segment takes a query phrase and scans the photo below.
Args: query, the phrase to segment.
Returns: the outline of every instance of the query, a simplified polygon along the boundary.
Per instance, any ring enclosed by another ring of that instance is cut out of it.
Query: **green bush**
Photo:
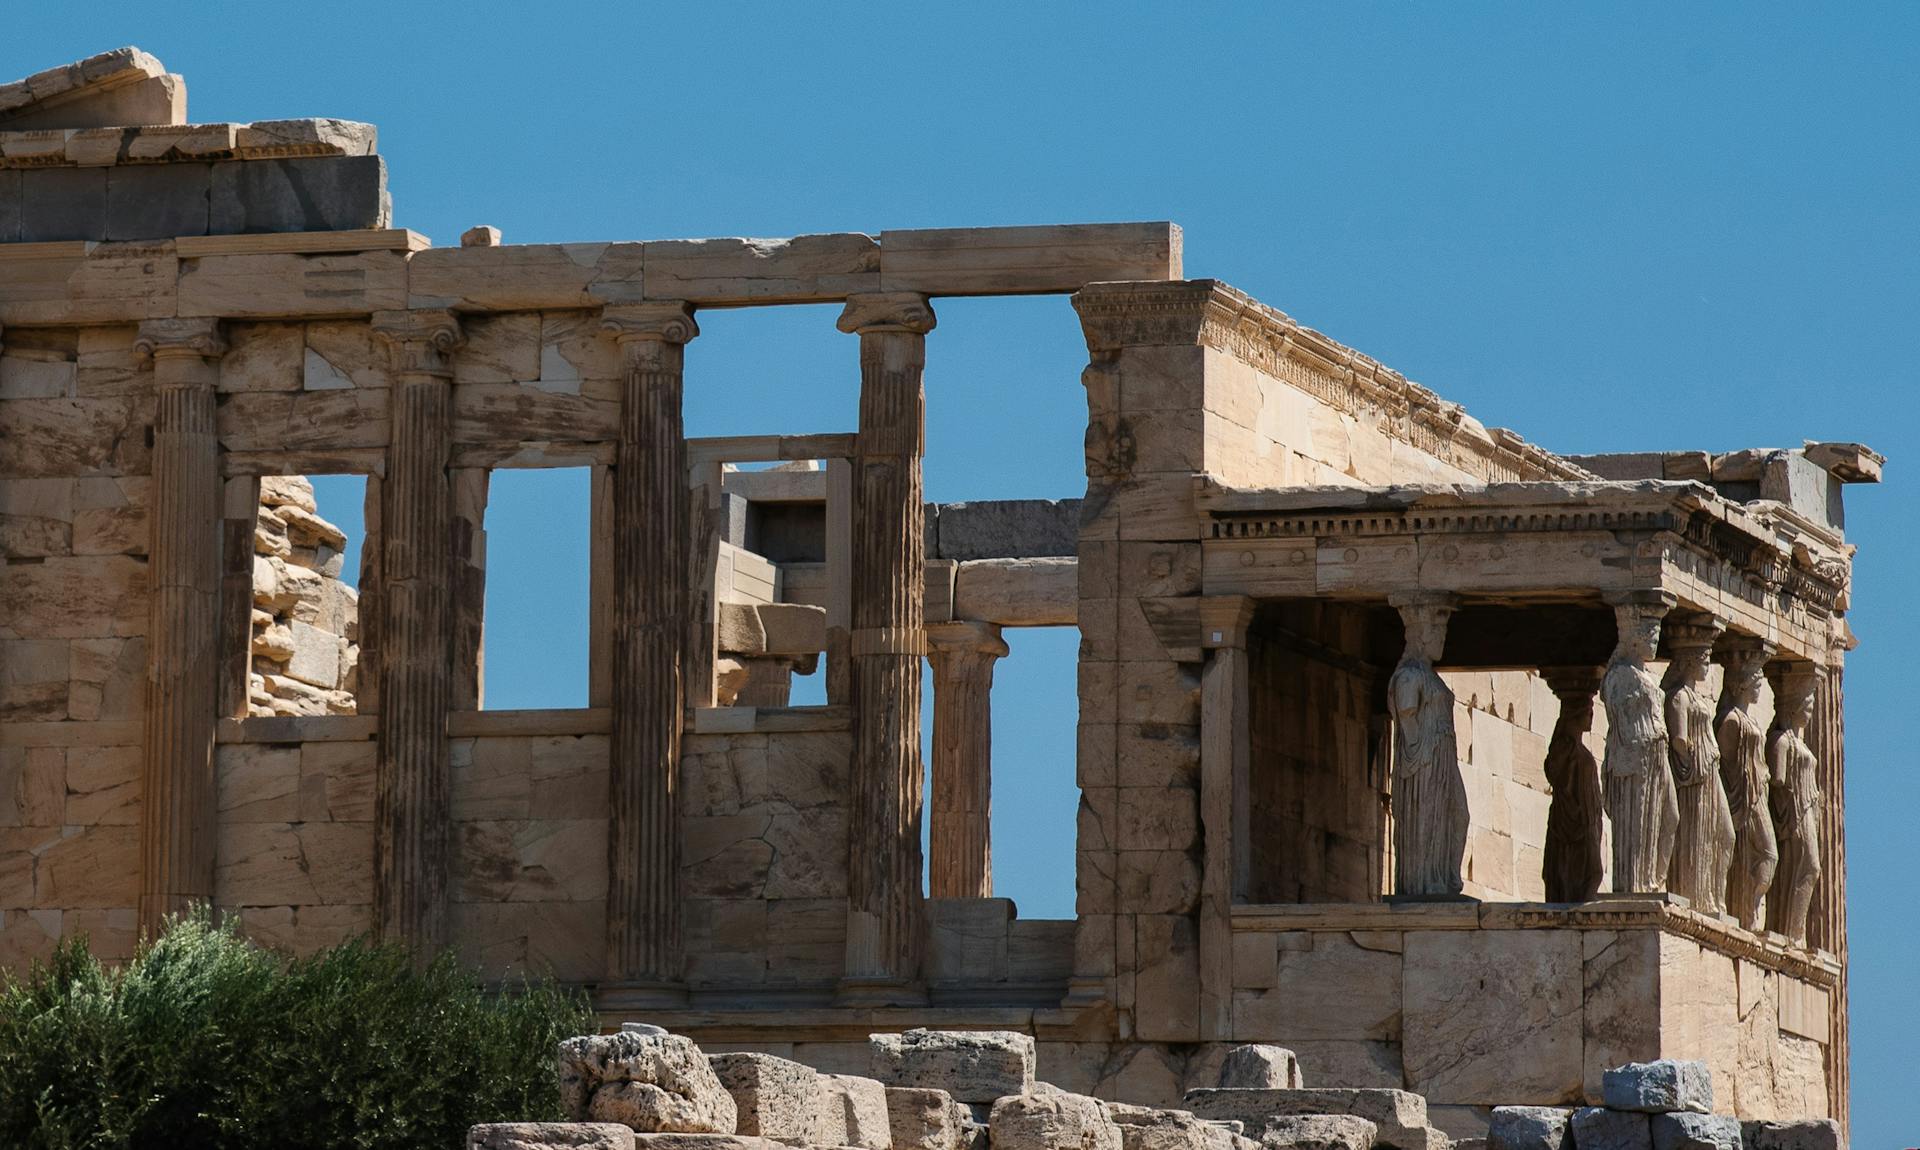
[[[288,959],[250,943],[199,913],[176,922],[123,968],[106,967],[89,954],[84,939],[70,939],[25,979],[0,982],[0,1146],[33,1150],[129,1148],[377,1150],[460,1146],[471,1123],[560,1118],[552,1051],[559,1039],[594,1029],[585,996],[542,984],[491,992],[447,954],[418,970],[404,948],[354,940],[302,959]]]

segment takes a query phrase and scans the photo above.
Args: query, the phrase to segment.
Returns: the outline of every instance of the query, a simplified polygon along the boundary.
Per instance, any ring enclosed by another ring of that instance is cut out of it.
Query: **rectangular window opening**
[[[233,634],[244,632],[245,642],[231,666],[246,673],[228,675],[228,690],[236,693],[244,682],[245,700],[230,699],[223,713],[253,717],[349,715],[359,713],[363,659],[360,584],[369,482],[364,475],[297,476],[238,477],[228,481],[226,519],[229,578],[251,580],[251,601],[234,596]],[[249,611],[244,623],[236,617],[242,606]]]
[[[590,656],[593,607],[593,484],[591,467],[544,469],[460,470],[453,472],[455,573],[454,577],[455,709],[520,710],[587,708],[590,704]],[[475,682],[470,699],[463,698],[463,682]]]

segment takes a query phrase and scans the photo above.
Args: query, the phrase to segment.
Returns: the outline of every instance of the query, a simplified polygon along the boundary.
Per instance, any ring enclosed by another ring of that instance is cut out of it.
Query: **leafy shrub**
[[[586,998],[545,983],[492,992],[447,954],[418,969],[405,949],[356,939],[300,960],[281,957],[196,914],[176,922],[122,969],[103,966],[76,937],[23,979],[0,982],[0,1146],[25,1150],[147,1150],[151,1148],[318,1150],[460,1147],[467,1127],[476,1122],[559,1118],[553,1051],[558,1040],[594,1028]]]

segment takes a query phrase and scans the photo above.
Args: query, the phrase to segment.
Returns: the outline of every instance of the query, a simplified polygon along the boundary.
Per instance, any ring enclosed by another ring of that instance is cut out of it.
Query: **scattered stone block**
[[[1742,1129],[1739,1120],[1731,1116],[1681,1112],[1654,1115],[1650,1121],[1654,1150],[1742,1150]]]
[[[624,1033],[583,1036],[565,1040],[559,1045],[558,1060],[563,1107],[575,1119],[618,1122],[640,1132],[733,1134],[738,1116],[733,1101],[696,1045],[684,1036]]]
[[[1835,1120],[1821,1118],[1792,1121],[1747,1121],[1741,1124],[1744,1150],[1846,1150],[1847,1145]]]
[[[502,234],[499,228],[486,225],[480,225],[469,229],[462,233],[460,241],[462,247],[498,247],[502,241]]]
[[[822,1104],[814,1135],[817,1144],[856,1147],[866,1150],[888,1150],[891,1146],[891,1122],[885,1085],[875,1079],[850,1075],[821,1074]]]
[[[1604,1104],[1611,1109],[1654,1113],[1689,1111],[1711,1114],[1713,1103],[1711,1076],[1706,1063],[1699,1061],[1663,1059],[1645,1063],[1632,1063],[1604,1071],[1602,1084]]]
[[[1034,1039],[1030,1035],[1001,1031],[937,1031],[918,1029],[899,1034],[871,1034],[872,1075],[891,1086],[941,1088],[963,1103],[991,1103],[1004,1096],[1025,1094],[1034,1087],[1036,1058]]]
[[[1028,1093],[1006,1096],[995,1102],[990,1115],[990,1145],[996,1150],[1123,1150],[1124,1145],[1119,1126],[1112,1121],[1102,1100],[1070,1093],[1041,1082]],[[1368,1150],[1365,1145],[1354,1150]]]
[[[802,1064],[762,1053],[738,1052],[709,1055],[708,1062],[736,1105],[736,1133],[804,1144],[812,1139],[822,1091],[819,1072]]]
[[[1353,1115],[1292,1115],[1273,1118],[1266,1126],[1258,1142],[1263,1150],[1368,1150],[1375,1145],[1377,1131],[1373,1123]]]
[[[762,1137],[722,1134],[676,1133],[635,1133],[634,1138],[636,1150],[785,1150],[785,1145]]]
[[[1153,1108],[1108,1102],[1108,1115],[1120,1129],[1124,1150],[1236,1150],[1237,1132],[1224,1124],[1201,1119],[1188,1111]]]
[[[889,1086],[885,1088],[893,1150],[962,1150],[973,1143],[982,1128],[973,1121],[971,1110],[942,1089]]]
[[[1298,1059],[1292,1050],[1273,1045],[1249,1044],[1236,1047],[1228,1051],[1221,1065],[1218,1086],[1222,1088],[1274,1088],[1297,1089],[1305,1086]]]
[[[213,164],[208,234],[221,235],[272,232],[334,231],[385,228],[391,220],[383,158],[371,156],[322,156],[224,162]]]
[[[1376,1142],[1403,1150],[1424,1150],[1444,1143],[1444,1136],[1428,1128],[1425,1098],[1415,1093],[1389,1088],[1237,1089],[1217,1088],[1188,1091],[1183,1104],[1203,1118],[1237,1119],[1245,1123],[1247,1129],[1265,1140],[1265,1130],[1274,1118],[1310,1115],[1351,1115],[1365,1119],[1376,1127]]]
[[[467,1150],[633,1150],[635,1144],[633,1130],[615,1123],[572,1123],[528,1122],[479,1124],[469,1128]]]
[[[1651,1125],[1647,1113],[1587,1106],[1575,1111],[1571,1120],[1574,1143],[1578,1150],[1652,1150]]]
[[[1572,1110],[1565,1108],[1521,1106],[1493,1108],[1487,1139],[1489,1150],[1572,1150],[1571,1131]]]

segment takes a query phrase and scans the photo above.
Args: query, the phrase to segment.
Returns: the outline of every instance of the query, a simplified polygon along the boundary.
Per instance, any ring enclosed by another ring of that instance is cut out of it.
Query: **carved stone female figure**
[[[1612,824],[1612,889],[1617,892],[1660,892],[1666,888],[1678,815],[1676,794],[1668,760],[1668,734],[1664,717],[1665,698],[1656,675],[1646,665],[1655,653],[1664,604],[1633,603],[1616,606],[1619,641],[1600,688],[1609,723],[1604,763],[1604,787],[1607,812]]]
[[[1453,693],[1434,668],[1443,651],[1451,600],[1421,599],[1397,604],[1406,625],[1406,649],[1388,684],[1389,703],[1396,724],[1392,790],[1396,895],[1457,895],[1462,891],[1469,816],[1465,784],[1458,765]]]
[[[1691,626],[1670,641],[1675,654],[1664,680],[1670,763],[1678,799],[1679,816],[1668,889],[1688,899],[1698,910],[1717,915],[1725,909],[1725,894],[1735,835],[1731,810],[1720,775],[1720,758],[1714,721],[1716,704],[1705,683],[1714,628]]]
[[[1818,760],[1805,741],[1804,732],[1812,716],[1817,678],[1812,671],[1792,671],[1783,676],[1767,753],[1772,786],[1771,804],[1778,841],[1779,864],[1769,901],[1769,926],[1803,944],[1807,940],[1809,907],[1821,873],[1819,832],[1823,806]]]
[[[1757,648],[1740,651],[1727,667],[1717,729],[1722,775],[1736,829],[1734,856],[1727,892],[1727,908],[1747,930],[1762,929],[1760,910],[1778,864],[1778,850],[1768,808],[1768,774],[1765,751],[1765,732],[1750,711],[1758,699],[1767,649]]]
[[[1583,739],[1592,728],[1594,695],[1601,678],[1600,668],[1555,668],[1543,673],[1560,702],[1560,711],[1547,747],[1543,768],[1551,790],[1544,849],[1543,872],[1546,899],[1550,902],[1586,902],[1599,891],[1604,875],[1605,838],[1599,764]]]

